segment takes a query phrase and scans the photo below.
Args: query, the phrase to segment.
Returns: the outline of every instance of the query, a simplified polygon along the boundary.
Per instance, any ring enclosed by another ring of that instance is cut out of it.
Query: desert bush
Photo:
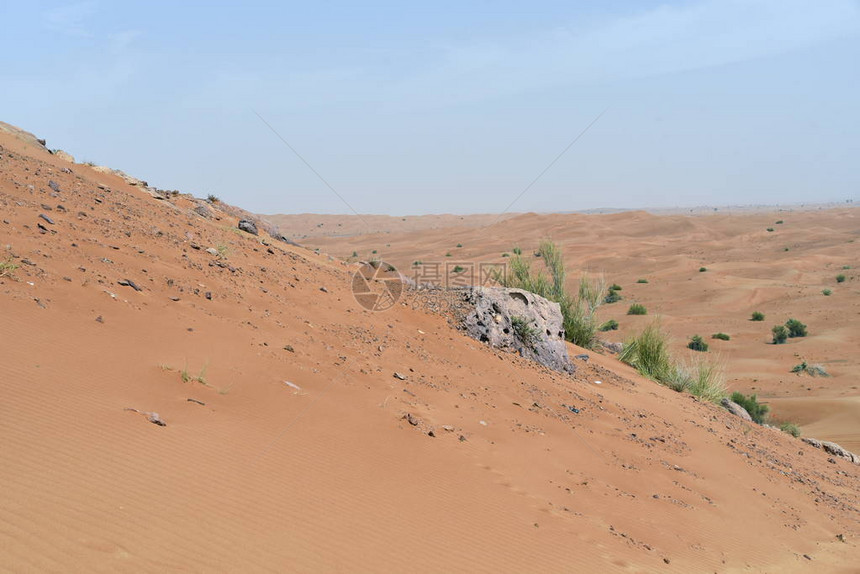
[[[726,341],[730,341],[730,337],[729,335],[725,333],[720,332],[712,335],[712,338],[715,339]]]
[[[604,299],[604,303],[611,304],[622,300],[622,297],[616,290],[610,289]]]
[[[836,276],[836,279],[837,283],[841,283],[845,281],[846,277],[844,274],[840,274]]]
[[[702,337],[696,334],[691,339],[687,346],[689,349],[700,352],[707,352],[709,347],[707,342],[704,341]]]
[[[790,338],[803,337],[807,336],[807,326],[798,320],[793,318],[791,318],[786,322],[785,326],[788,330],[788,335]]]
[[[810,366],[806,361],[802,361],[801,363],[793,367],[790,372],[800,374],[804,373],[814,377],[816,376],[827,377],[831,376],[822,365],[815,364]]]
[[[510,254],[508,253],[504,253],[500,256],[504,258],[509,258],[510,256]]]
[[[769,227],[767,229],[768,232],[773,232],[775,228]]]
[[[734,392],[731,396],[731,400],[744,408],[750,415],[753,420],[757,423],[762,424],[766,422],[769,409],[770,408],[766,405],[758,403],[757,399],[757,395],[753,394],[749,396],[746,396],[739,392]]]
[[[207,197],[207,201],[214,204],[220,202],[220,198],[210,193]]]
[[[765,315],[762,313],[757,311],[752,313],[751,317],[751,321],[762,321],[765,319]]]
[[[648,280],[643,278],[641,278],[637,280],[637,283],[642,284],[647,284],[648,282]]]
[[[777,325],[772,328],[772,332],[773,344],[784,344],[788,337],[788,331],[784,325]]]
[[[465,268],[459,265],[454,266],[454,267],[452,271],[455,273],[460,273],[465,270]]]
[[[824,289],[822,292],[822,294],[826,296],[830,296],[832,294],[832,290],[830,289]]]
[[[796,438],[801,435],[801,431],[798,425],[792,422],[782,422],[779,426],[780,430],[789,434]]]
[[[561,309],[566,338],[573,343],[586,348],[592,348],[597,342],[597,327],[596,311],[601,304],[605,285],[602,278],[592,279],[586,274],[582,274],[576,294],[570,294],[565,287],[566,274],[561,251],[554,242],[546,240],[541,242],[538,252],[543,260],[544,270],[533,271],[530,261],[523,257],[521,249],[514,248],[508,275],[495,278],[506,287],[521,288],[558,303]]]
[[[707,270],[707,268],[705,267],[700,267],[699,270],[699,272],[706,272]]]
[[[778,220],[774,223],[777,224],[782,224],[785,222],[782,220]]]
[[[609,288],[610,291],[621,291],[622,289],[622,287],[617,284],[613,283]]]
[[[456,246],[457,248],[461,248],[463,247],[461,243],[458,243]]]
[[[627,312],[628,315],[647,315],[647,310],[644,305],[637,303],[633,303],[629,308]]]
[[[688,381],[686,391],[703,399],[713,402],[717,402],[725,396],[726,390],[724,371],[721,365],[715,361],[699,360],[690,365],[683,365],[676,368],[678,371],[683,372]]]
[[[598,329],[599,331],[604,332],[612,330],[617,330],[619,326],[618,322],[614,319],[610,319],[599,326]]]
[[[668,338],[656,322],[648,326],[638,335],[626,341],[624,347],[618,357],[621,361],[632,366],[645,376],[659,382],[668,383],[672,378],[674,370],[668,348]]]

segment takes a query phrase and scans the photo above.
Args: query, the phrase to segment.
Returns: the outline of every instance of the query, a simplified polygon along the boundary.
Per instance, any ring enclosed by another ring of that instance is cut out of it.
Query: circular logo
[[[395,305],[403,295],[404,285],[400,274],[394,266],[380,261],[373,261],[363,264],[354,274],[352,280],[352,292],[357,302],[363,307],[371,311],[384,311]]]

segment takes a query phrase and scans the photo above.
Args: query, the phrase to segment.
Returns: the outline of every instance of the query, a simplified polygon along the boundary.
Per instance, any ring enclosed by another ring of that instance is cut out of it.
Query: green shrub
[[[674,369],[671,360],[668,348],[668,337],[660,328],[657,323],[652,323],[643,330],[639,335],[628,340],[625,344],[623,349],[619,355],[621,361],[632,366],[645,376],[659,382],[668,383],[672,378]]]
[[[599,326],[598,329],[599,331],[604,332],[612,330],[618,330],[619,325],[617,321],[613,319],[610,319]]]
[[[613,283],[609,288],[610,291],[621,291],[622,289],[622,287],[617,284]]]
[[[778,220],[774,223],[777,224],[782,224],[785,222],[782,220]]]
[[[787,328],[783,325],[776,325],[772,329],[773,344],[784,344],[788,337],[788,332]]]
[[[837,283],[841,283],[845,281],[846,277],[844,274],[840,274],[836,276],[836,279]]]
[[[372,254],[374,254],[374,255],[378,253],[378,250],[374,249],[373,251],[372,249]]]
[[[648,280],[643,278],[641,278],[637,280],[637,283],[642,284],[647,284],[648,282]]]
[[[832,290],[830,289],[824,289],[822,292],[822,294],[826,296],[830,296],[832,294]]]
[[[511,258],[508,276],[495,278],[506,287],[521,288],[558,303],[561,309],[566,338],[575,344],[587,348],[592,348],[597,342],[597,324],[596,311],[603,301],[602,295],[605,289],[602,279],[592,280],[585,273],[580,279],[579,287],[576,294],[569,293],[565,287],[566,272],[564,268],[561,250],[552,241],[542,241],[537,252],[543,260],[544,269],[535,271],[531,268],[532,262],[521,256],[522,252],[518,247],[513,250],[515,256]]]
[[[805,360],[803,362],[793,367],[790,372],[800,374],[804,373],[814,377],[816,376],[829,377],[829,374],[823,366],[817,364],[813,365],[809,365]]]
[[[807,326],[798,320],[791,318],[784,324],[788,330],[788,335],[790,338],[803,337],[807,336]]]
[[[768,232],[773,232],[775,228],[769,227],[767,229]]]
[[[765,319],[765,315],[762,313],[757,311],[752,313],[751,317],[751,321],[762,321]]]
[[[445,257],[452,257],[452,254],[449,252],[448,251],[445,255]]]
[[[604,299],[604,303],[609,304],[617,302],[623,299],[617,291],[610,289]]]
[[[734,392],[731,396],[731,400],[744,408],[750,415],[754,422],[762,425],[767,419],[767,415],[770,408],[766,405],[758,403],[756,394],[753,394],[748,397],[739,392]]]
[[[460,273],[464,271],[465,270],[462,266],[458,265],[457,265],[452,269],[453,273]]]
[[[699,272],[706,272],[707,270],[707,268],[705,267],[700,267],[699,270]]]
[[[0,262],[0,278],[4,277],[8,277],[12,278],[14,273],[19,267],[19,265],[14,263],[11,258],[6,260],[7,261]]]
[[[459,243],[455,246],[458,248],[462,248],[462,244],[460,243]]]
[[[529,324],[525,318],[517,316],[511,316],[512,327],[515,335],[526,348],[533,348],[540,338],[540,330]]]
[[[720,332],[712,335],[712,339],[717,339],[725,341],[729,341],[730,340],[730,336],[729,335],[725,333]]]
[[[689,349],[700,352],[707,352],[709,347],[708,343],[704,341],[702,337],[697,334],[693,336],[687,346]]]
[[[647,310],[644,305],[637,303],[633,303],[629,308],[627,312],[628,315],[647,315]]]
[[[350,257],[356,258],[358,257],[358,253],[357,251],[353,251],[352,256]]]
[[[510,254],[508,253],[503,253],[501,256],[504,258],[509,258],[510,256]]]
[[[780,430],[789,434],[796,438],[800,437],[801,431],[798,425],[794,423],[790,422],[784,422],[779,425]]]
[[[849,265],[845,265],[841,268],[844,270],[848,270],[851,269],[851,266]]]

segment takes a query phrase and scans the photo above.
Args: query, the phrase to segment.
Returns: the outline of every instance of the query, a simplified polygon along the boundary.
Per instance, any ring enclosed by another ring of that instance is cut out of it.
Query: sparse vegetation
[[[647,315],[647,309],[644,305],[637,303],[633,303],[629,308],[627,312],[628,315]]]
[[[445,257],[452,257],[452,254],[449,252],[448,251],[445,255]]]
[[[610,319],[599,326],[598,330],[602,332],[613,330],[618,330],[619,325],[617,321],[613,319]]]
[[[825,377],[829,377],[829,374],[823,366],[817,364],[813,365],[809,365],[806,361],[802,361],[800,364],[796,365],[791,369],[791,373],[802,374],[807,374],[814,377],[818,376]]]
[[[422,261],[421,260],[417,260],[413,262],[413,266],[416,267],[422,265]]]
[[[0,262],[0,278],[5,277],[13,278],[14,272],[20,267],[11,260],[13,259],[7,259],[6,261]]]
[[[505,258],[509,258],[510,256],[510,254],[506,252],[501,255],[501,257]]]
[[[703,266],[699,268],[699,272],[706,272],[707,270],[707,268]]]
[[[769,227],[767,229],[768,232],[773,232],[775,228]]]
[[[709,401],[716,401],[725,396],[725,385],[722,367],[719,363],[702,358],[687,364],[674,362],[668,350],[668,338],[657,323],[652,323],[637,336],[627,341],[619,357],[620,360],[634,367],[642,374],[679,392],[688,392]]]
[[[622,289],[622,287],[617,284],[613,283],[609,288],[610,291],[621,291]]]
[[[788,330],[788,335],[790,338],[805,337],[807,336],[807,326],[798,320],[791,317],[785,324],[785,326]]]
[[[787,328],[783,325],[777,325],[772,328],[772,334],[773,344],[784,344],[788,337],[788,332]]]
[[[461,248],[463,247],[461,243],[458,243],[456,246],[457,248]]]
[[[207,197],[207,201],[214,204],[219,203],[220,203],[220,198],[210,193]]]
[[[622,300],[622,297],[616,290],[610,289],[604,299],[604,303],[611,304]]]
[[[639,284],[647,284],[648,282],[648,280],[643,278],[641,278],[637,280],[638,285]]]
[[[832,294],[832,290],[827,288],[823,290],[822,289],[822,294],[826,296],[830,296]]]
[[[700,352],[707,352],[709,347],[708,343],[704,341],[704,340],[700,335],[696,334],[691,339],[687,346],[689,349]]]
[[[778,220],[774,223],[777,224],[782,224],[785,222],[782,220]]]
[[[836,282],[838,283],[842,283],[846,280],[846,276],[844,274],[840,274],[836,276]]]
[[[377,251],[379,250],[375,249],[370,252],[374,255],[375,255],[379,252]]]
[[[215,247],[219,257],[226,259],[229,254],[229,247],[224,243],[218,243]]]
[[[566,292],[565,285],[566,272],[563,263],[561,250],[552,241],[542,241],[537,252],[543,260],[545,271],[533,271],[530,261],[522,257],[522,251],[518,248],[513,249],[514,254],[509,267],[510,273],[505,277],[495,277],[499,282],[507,287],[515,287],[529,291],[558,303],[561,309],[566,338],[573,343],[591,349],[597,342],[597,326],[596,311],[602,302],[604,284],[601,278],[593,280],[583,273],[576,294]]]
[[[849,265],[845,265],[841,268],[844,270],[848,270],[851,269],[851,266]]]
[[[754,394],[747,396],[739,392],[734,392],[731,396],[731,400],[745,409],[750,415],[754,422],[761,424],[765,423],[768,417],[769,407],[757,401],[757,395]]]
[[[452,269],[453,273],[460,273],[464,271],[465,270],[464,267],[460,266],[461,265],[457,265]]]
[[[712,338],[715,339],[726,341],[730,341],[730,335],[729,335],[725,333],[720,332],[712,335]]]
[[[765,315],[758,311],[756,311],[752,313],[750,321],[762,321],[765,319]]]
[[[528,348],[533,348],[540,338],[540,333],[537,328],[529,324],[525,318],[517,316],[512,316],[511,319],[512,327],[515,335],[524,346]]]
[[[796,424],[792,422],[782,422],[779,426],[780,430],[786,433],[791,435],[796,438],[800,437],[801,433],[800,427]]]

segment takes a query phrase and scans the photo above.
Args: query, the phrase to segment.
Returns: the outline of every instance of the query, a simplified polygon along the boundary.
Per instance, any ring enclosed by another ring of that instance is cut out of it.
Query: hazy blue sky
[[[159,187],[205,195],[211,193],[254,211],[349,213],[349,209],[259,120],[257,111],[360,213],[498,212],[505,208],[589,122],[607,107],[608,111],[511,210],[556,211],[592,208],[815,201],[857,199],[860,182],[860,0],[518,2],[445,0],[433,2],[243,2],[241,7],[219,2],[0,2],[0,119],[27,129],[79,158],[120,168]]]

